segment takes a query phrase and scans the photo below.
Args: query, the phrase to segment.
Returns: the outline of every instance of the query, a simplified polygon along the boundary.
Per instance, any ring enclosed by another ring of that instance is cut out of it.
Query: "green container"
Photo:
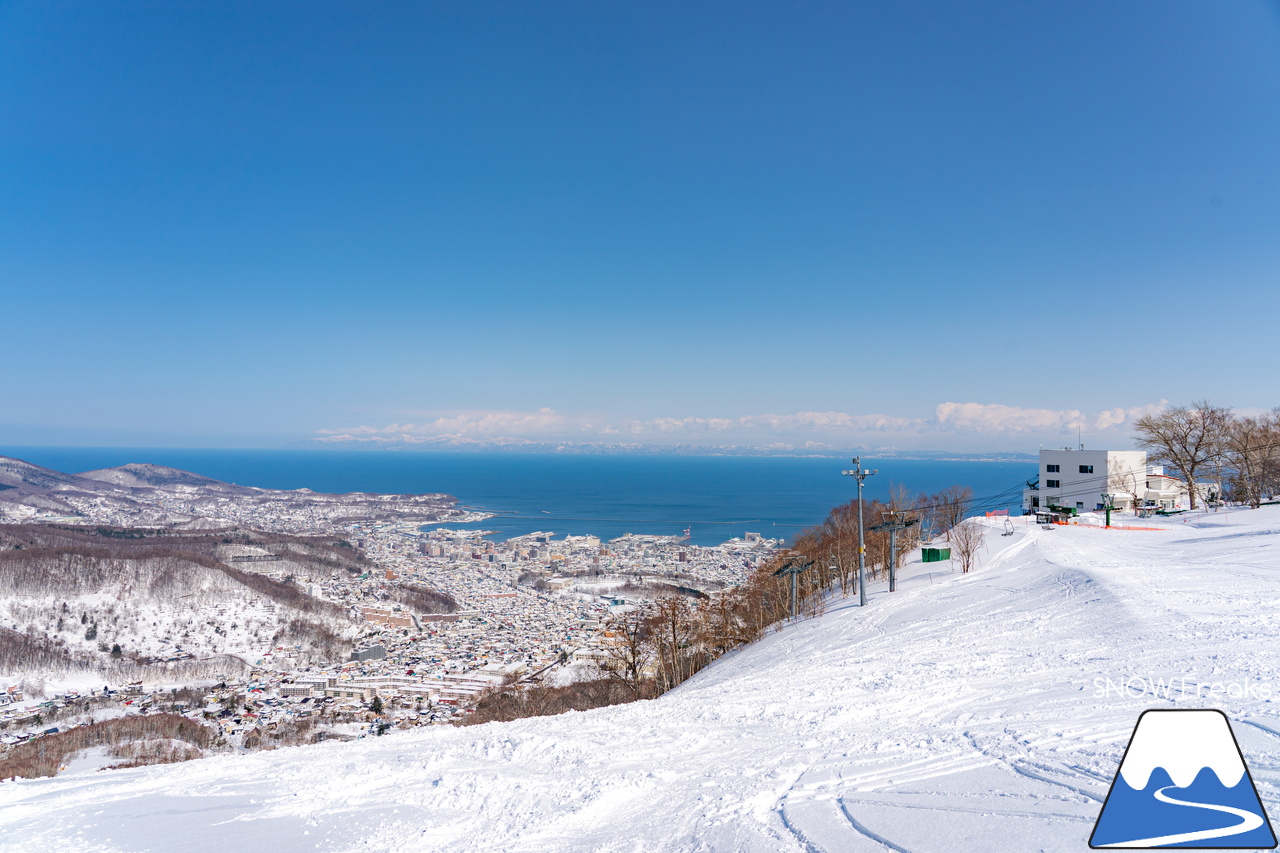
[[[927,547],[922,549],[922,562],[928,563],[949,560],[951,556],[951,548],[941,548]]]

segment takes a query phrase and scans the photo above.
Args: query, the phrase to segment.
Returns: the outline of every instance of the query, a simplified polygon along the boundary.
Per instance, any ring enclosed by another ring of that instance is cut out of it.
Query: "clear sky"
[[[635,3],[65,2],[0,2],[0,443],[266,446],[331,435],[771,443],[1028,450],[1083,431],[1095,446],[1125,443],[1133,411],[1202,398],[1248,410],[1279,405],[1280,213],[1280,5],[1274,2],[880,3]]]

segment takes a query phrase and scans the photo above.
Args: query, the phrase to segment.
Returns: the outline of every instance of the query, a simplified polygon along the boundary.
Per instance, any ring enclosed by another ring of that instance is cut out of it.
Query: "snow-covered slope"
[[[335,544],[336,540],[225,532],[210,536],[186,531],[133,531],[69,529],[30,525],[0,527],[0,688],[27,677],[43,678],[53,685],[141,679],[170,681],[184,671],[235,672],[243,661],[252,664],[278,645],[300,645],[298,658],[325,663],[343,659],[358,628],[344,607],[317,599],[303,591],[340,573],[345,575],[372,565],[352,549]],[[238,568],[237,556],[271,554],[270,569],[296,577],[300,584],[285,584]]]
[[[1280,508],[1163,522],[1160,532],[1020,527],[1008,538],[992,527],[979,568],[968,576],[950,573],[946,564],[912,564],[892,597],[877,584],[867,609],[837,598],[821,617],[791,626],[729,657],[662,699],[585,713],[460,729],[444,729],[153,768],[0,784],[0,849],[104,851],[225,850],[782,851],[974,851],[1083,850],[1139,713],[1150,707],[1217,707],[1230,717],[1264,804],[1275,814],[1280,803]]]

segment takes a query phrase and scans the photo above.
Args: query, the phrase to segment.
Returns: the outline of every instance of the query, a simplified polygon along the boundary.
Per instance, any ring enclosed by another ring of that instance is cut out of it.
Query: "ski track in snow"
[[[1021,527],[1009,538],[993,523],[977,568],[967,576],[913,562],[903,569],[897,594],[871,583],[869,608],[835,596],[822,617],[791,625],[726,658],[660,700],[508,724],[421,730],[347,744],[331,743],[173,765],[0,784],[0,851],[60,849],[105,853],[181,850],[364,851],[717,851],[827,853],[1084,849],[1138,714],[1150,707],[1219,707],[1232,718],[1261,797],[1274,814],[1280,795],[1280,672],[1273,660],[1280,634],[1280,553],[1269,544],[1280,525],[1280,507],[1231,514],[1228,525],[1167,523],[1163,532]],[[1266,683],[1276,699],[1099,694],[1094,679],[1186,677],[1187,684]]]

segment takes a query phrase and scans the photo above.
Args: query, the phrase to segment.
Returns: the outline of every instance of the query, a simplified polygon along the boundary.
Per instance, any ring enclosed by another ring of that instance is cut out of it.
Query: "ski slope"
[[[875,583],[868,608],[836,597],[822,617],[793,624],[723,660],[661,699],[584,713],[459,729],[445,728],[150,768],[0,783],[0,850],[155,851],[303,850],[518,851],[1078,851],[1084,849],[1139,713],[1148,708],[1221,708],[1229,717],[1265,807],[1280,814],[1280,506],[1147,522],[1161,530],[1041,529],[1019,520],[1012,536],[993,523],[977,570],[964,576],[944,564],[909,564],[894,595]]]

